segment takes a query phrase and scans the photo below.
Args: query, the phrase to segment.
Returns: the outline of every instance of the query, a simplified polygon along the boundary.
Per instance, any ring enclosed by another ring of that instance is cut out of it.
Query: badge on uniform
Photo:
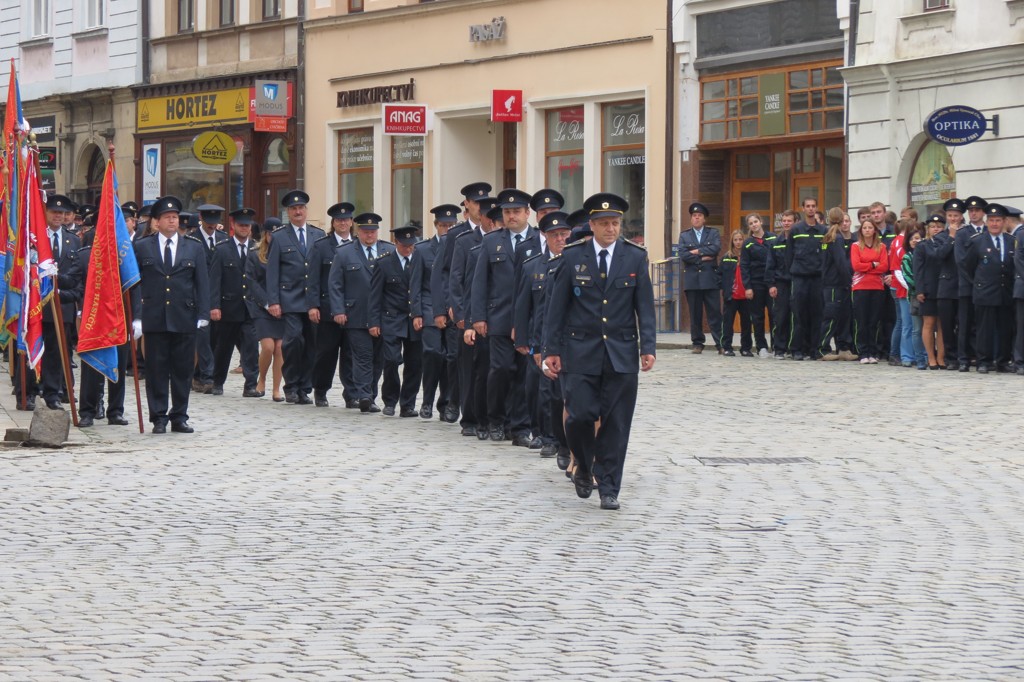
[[[532,254],[532,249],[525,251],[525,257],[530,257]]]
[[[497,245],[496,252],[500,252],[502,248],[501,244]]]
[[[574,291],[575,296],[580,297],[582,293],[580,287],[575,287],[573,291]]]

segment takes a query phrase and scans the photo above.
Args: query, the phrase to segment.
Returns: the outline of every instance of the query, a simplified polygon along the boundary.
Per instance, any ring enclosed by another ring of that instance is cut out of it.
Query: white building
[[[96,203],[108,155],[107,142],[112,139],[121,155],[116,160],[123,201],[134,196],[133,137],[135,118],[134,96],[129,88],[143,79],[143,33],[140,29],[140,1],[136,0],[5,0],[0,3],[0,95],[6,102],[10,59],[15,59],[25,115],[36,131],[41,153],[44,181],[47,189],[63,192],[79,203]]]
[[[993,201],[1019,206],[1024,192],[1024,175],[1019,167],[1024,156],[1024,15],[1024,0],[859,0],[859,11],[851,19],[851,33],[857,37],[854,64],[841,71],[849,89],[848,169],[849,205],[856,208],[880,200],[896,209],[912,204],[921,212],[933,209],[951,196],[979,195]],[[931,141],[924,130],[927,117],[938,109],[962,104],[981,111],[988,120],[998,117],[999,135],[989,131],[971,145],[947,147]]]

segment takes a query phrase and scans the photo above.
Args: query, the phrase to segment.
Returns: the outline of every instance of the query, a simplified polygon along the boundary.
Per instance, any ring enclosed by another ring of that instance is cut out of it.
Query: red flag
[[[83,316],[79,332],[78,351],[80,355],[89,351],[117,346],[126,342],[128,333],[126,325],[121,283],[115,209],[116,211],[115,186],[113,175],[113,163],[108,161],[101,195],[82,306]]]

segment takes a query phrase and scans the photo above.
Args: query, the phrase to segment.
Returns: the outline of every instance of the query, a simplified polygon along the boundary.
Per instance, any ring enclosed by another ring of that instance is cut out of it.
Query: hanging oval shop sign
[[[213,165],[225,165],[233,159],[237,151],[235,142],[229,135],[218,131],[205,131],[194,138],[192,149],[196,158],[204,164]]]
[[[925,132],[935,141],[948,146],[960,146],[969,144],[978,140],[987,131],[987,121],[983,113],[973,108],[962,105],[953,105],[936,110],[929,115],[925,122]]]

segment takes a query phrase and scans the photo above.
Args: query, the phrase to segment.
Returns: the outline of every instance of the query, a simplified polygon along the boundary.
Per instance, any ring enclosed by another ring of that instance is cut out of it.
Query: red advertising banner
[[[383,133],[387,135],[425,136],[427,132],[427,106],[420,105],[384,104],[382,113]]]
[[[492,95],[491,118],[492,122],[521,122],[523,117],[523,113],[522,90],[493,90]]]

